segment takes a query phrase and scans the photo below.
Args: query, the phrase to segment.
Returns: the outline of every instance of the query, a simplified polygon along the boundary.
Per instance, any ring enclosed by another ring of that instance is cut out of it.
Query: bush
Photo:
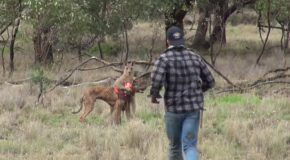
[[[121,48],[118,44],[111,42],[100,43],[101,49],[102,51],[104,56],[110,57],[113,56],[117,56],[121,49]],[[100,54],[100,50],[98,45],[96,43],[96,45],[92,47],[89,51],[89,54],[94,55]]]

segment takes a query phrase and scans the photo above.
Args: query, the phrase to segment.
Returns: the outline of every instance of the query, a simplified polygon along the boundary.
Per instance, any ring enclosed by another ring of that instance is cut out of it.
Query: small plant
[[[50,85],[52,81],[48,78],[46,76],[44,73],[43,69],[39,68],[35,69],[31,74],[31,76],[30,74],[32,84],[40,86],[39,87],[39,93],[37,99],[38,97],[38,102],[39,102],[41,97],[45,91]]]

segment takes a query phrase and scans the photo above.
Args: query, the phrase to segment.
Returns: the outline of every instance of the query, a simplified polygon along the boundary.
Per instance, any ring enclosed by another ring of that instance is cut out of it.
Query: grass
[[[1,145],[0,152],[2,154],[8,154],[19,155],[26,154],[27,152],[27,146],[23,145],[24,144],[19,144],[19,142],[9,141],[0,141],[0,147]]]
[[[9,110],[5,109],[1,111],[0,125],[1,129],[0,136],[0,159],[7,159],[3,157],[9,157],[9,159],[37,159],[41,158],[48,159],[106,159],[110,160],[147,159],[166,159],[167,155],[167,140],[164,127],[162,109],[158,111],[153,109],[145,95],[137,95],[138,106],[136,115],[131,121],[124,120],[121,126],[111,127],[108,122],[109,107],[96,105],[94,113],[89,116],[86,123],[84,124],[78,122],[79,115],[70,114],[71,107],[69,105],[65,106],[59,111],[41,107],[35,108],[27,102],[23,109],[17,109]],[[235,159],[239,160],[248,159],[257,159],[262,160],[271,159],[286,160],[290,158],[289,147],[290,147],[289,122],[287,118],[289,114],[289,100],[284,98],[260,98],[251,94],[235,94],[231,95],[207,95],[206,102],[206,106],[207,110],[204,112],[203,127],[200,132],[199,151],[200,149],[202,159]],[[59,101],[54,101],[50,106],[58,106],[64,104]],[[65,98],[65,92],[57,93]],[[104,107],[101,111],[97,111],[97,107]]]
[[[274,103],[268,105],[268,99],[257,100],[257,98],[247,98],[251,95],[245,94],[241,95],[227,96],[220,97],[213,100],[209,100],[208,105],[208,112],[205,112],[204,121],[204,128],[201,132],[205,144],[200,145],[206,153],[204,153],[205,159],[282,159],[289,159],[289,145],[286,144],[289,134],[286,130],[290,128],[287,120],[283,120],[281,119],[284,112],[277,112],[274,110],[279,110],[284,107],[280,103],[286,100],[284,99],[275,99]],[[218,151],[221,151],[221,154],[214,154]]]
[[[209,105],[215,104],[213,105],[220,105],[224,106],[233,105],[259,105],[261,103],[261,99],[258,97],[254,95],[244,96],[246,95],[240,94],[230,94],[221,97],[217,97],[212,99],[210,99],[209,103],[208,101]]]

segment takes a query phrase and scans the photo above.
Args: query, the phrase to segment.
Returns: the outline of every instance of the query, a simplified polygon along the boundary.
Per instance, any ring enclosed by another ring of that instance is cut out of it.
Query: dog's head
[[[134,72],[134,62],[128,62],[125,67],[124,70],[124,72],[123,73],[127,75],[133,76]]]

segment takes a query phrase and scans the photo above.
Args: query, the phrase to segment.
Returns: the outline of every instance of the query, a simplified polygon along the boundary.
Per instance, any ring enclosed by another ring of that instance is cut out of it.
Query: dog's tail
[[[75,111],[72,111],[73,114],[77,114],[78,113],[82,110],[83,106],[83,101],[84,97],[83,96],[80,100],[80,106],[79,110]]]

